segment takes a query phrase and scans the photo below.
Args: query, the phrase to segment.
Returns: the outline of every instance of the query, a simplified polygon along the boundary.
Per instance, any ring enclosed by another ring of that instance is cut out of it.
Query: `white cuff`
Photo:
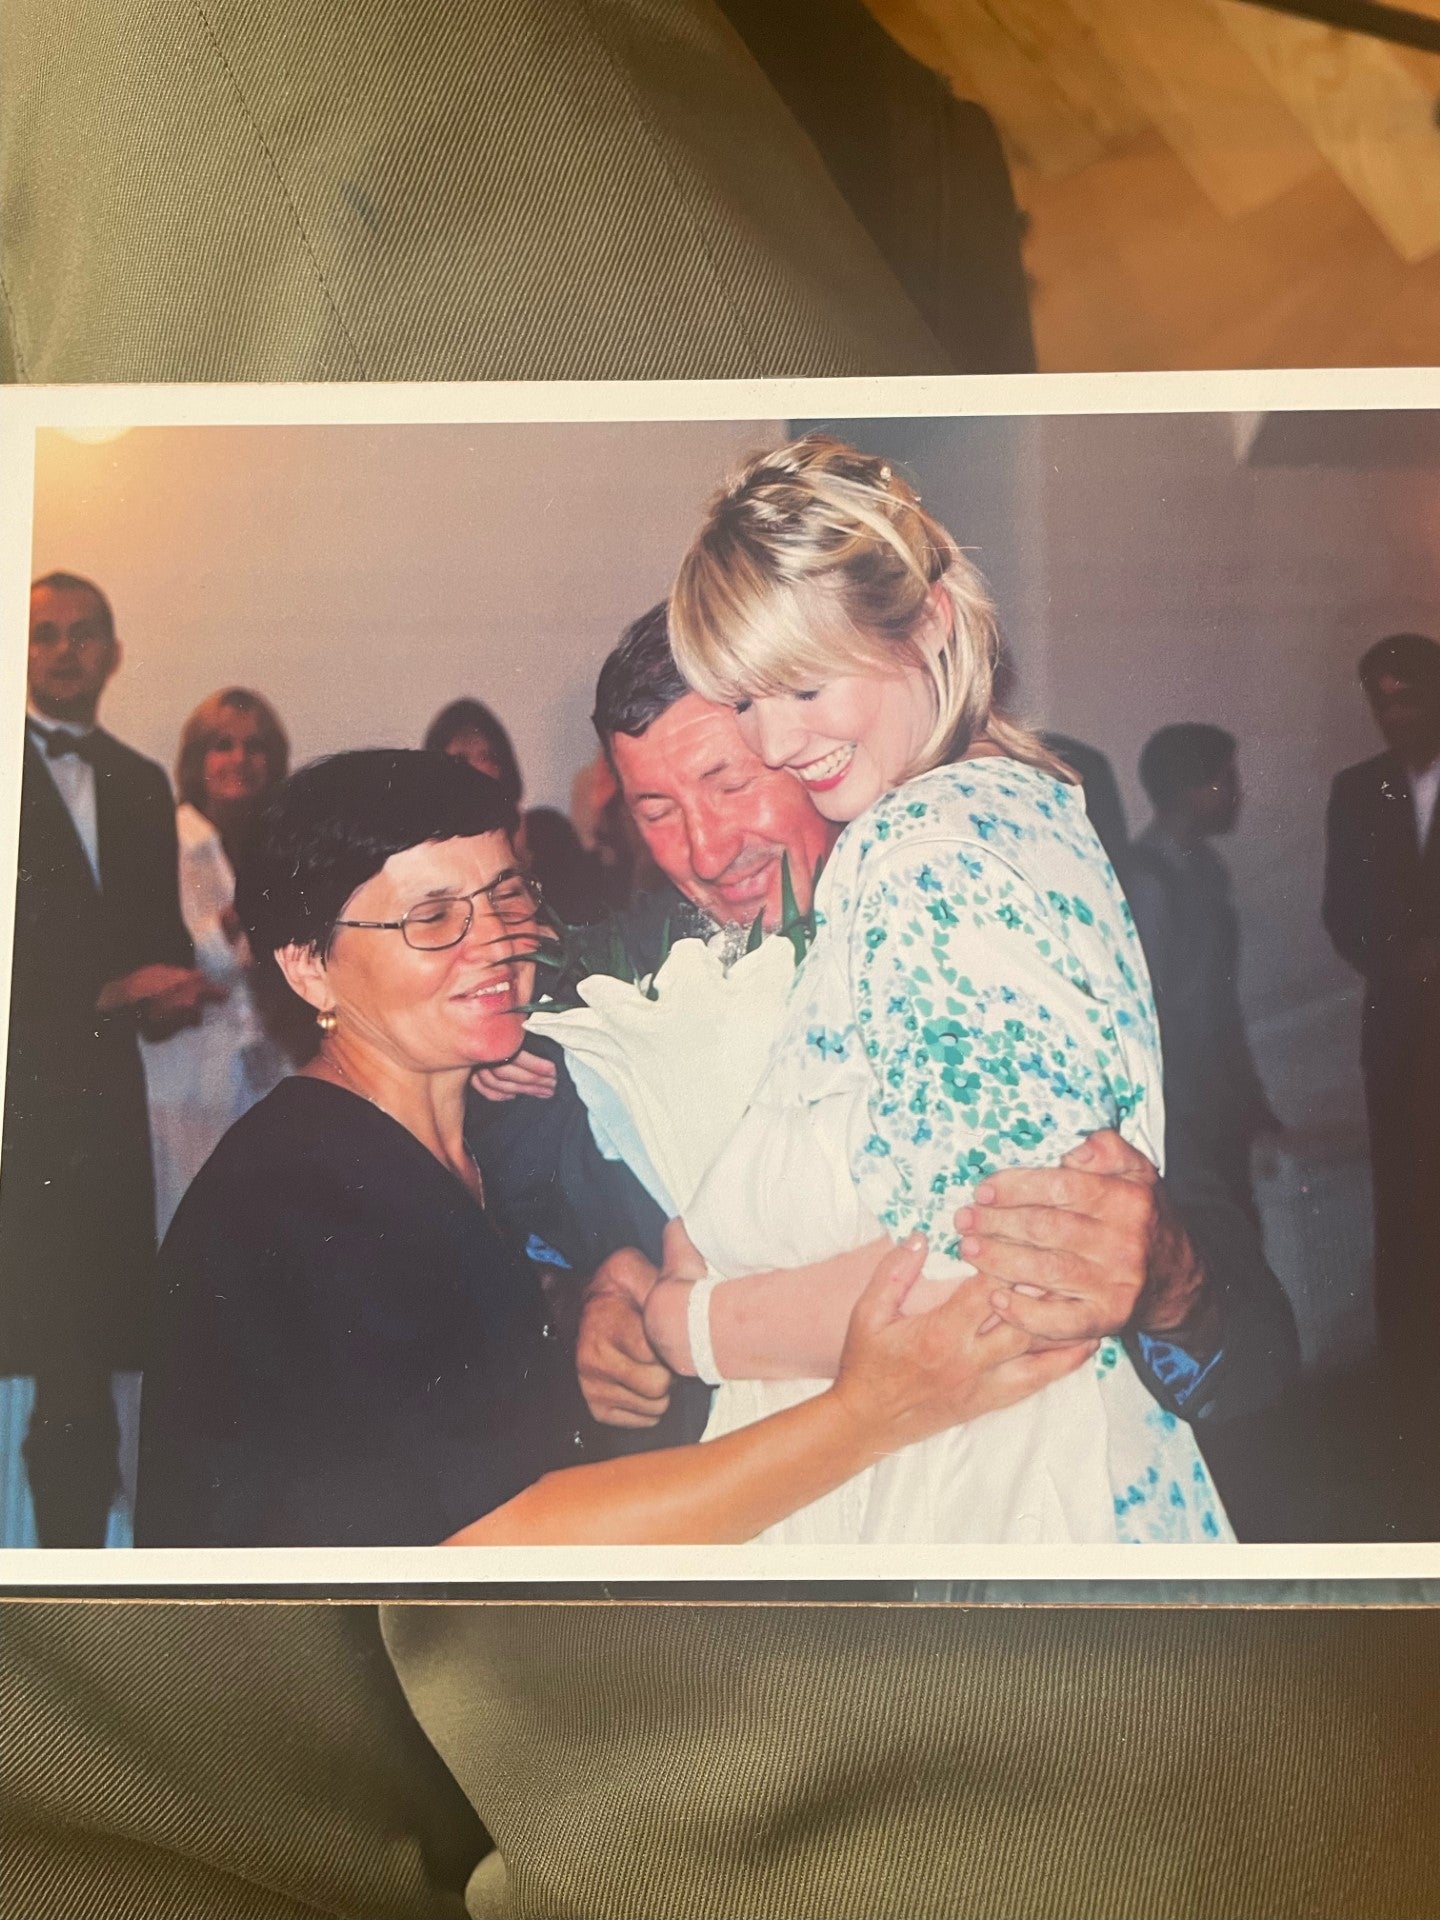
[[[711,1339],[710,1316],[711,1294],[724,1277],[708,1269],[704,1277],[692,1284],[687,1307],[687,1329],[692,1362],[698,1377],[712,1387],[723,1383],[723,1377],[717,1367]]]

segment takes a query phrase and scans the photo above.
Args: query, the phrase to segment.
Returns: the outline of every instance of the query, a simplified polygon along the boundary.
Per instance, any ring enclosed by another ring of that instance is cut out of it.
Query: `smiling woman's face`
[[[534,950],[535,922],[506,927],[482,896],[475,899],[470,930],[457,945],[438,951],[416,951],[398,930],[338,927],[323,969],[340,1032],[409,1071],[436,1072],[509,1059],[523,1041],[523,1008],[533,996],[534,965],[523,956]],[[507,835],[495,833],[428,843],[397,853],[347,901],[342,920],[395,921],[430,901],[467,896],[517,871],[518,864]]]
[[[206,801],[211,804],[236,805],[259,799],[272,783],[270,759],[260,718],[255,712],[226,709],[222,729],[207,740],[201,771],[201,782]]]
[[[926,743],[934,723],[934,696],[929,678],[919,666],[908,666],[892,674],[855,674],[832,678],[814,691],[759,696],[736,705],[738,725],[746,744],[771,768],[785,768],[801,781],[819,814],[833,822],[850,822],[906,777]]]

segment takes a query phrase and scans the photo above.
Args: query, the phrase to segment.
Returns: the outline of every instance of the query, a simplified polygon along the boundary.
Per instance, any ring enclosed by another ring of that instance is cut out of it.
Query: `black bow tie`
[[[96,738],[93,734],[77,735],[61,729],[49,730],[36,727],[31,729],[43,744],[48,758],[58,758],[70,754],[74,754],[93,765],[96,757]]]

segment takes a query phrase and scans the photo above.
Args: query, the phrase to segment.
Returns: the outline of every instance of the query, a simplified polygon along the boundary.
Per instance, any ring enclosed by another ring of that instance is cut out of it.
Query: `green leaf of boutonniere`
[[[565,1011],[582,1006],[577,990],[581,980],[599,974],[637,986],[648,999],[658,999],[655,978],[671,953],[676,937],[674,924],[668,917],[662,925],[654,967],[644,970],[629,951],[619,915],[599,925],[573,927],[561,920],[550,908],[542,909],[545,923],[532,958],[547,984],[543,995],[521,1010]],[[813,905],[803,913],[798,906],[788,856],[782,856],[780,925],[774,931],[791,941],[797,964],[802,960],[817,931]],[[757,950],[767,936],[763,909],[748,929],[744,950],[747,955]],[[697,915],[696,935],[703,933],[703,916]]]
[[[824,861],[818,862],[812,876],[810,905],[803,913],[799,910],[794,890],[788,855],[782,855],[781,888],[781,920],[776,932],[790,939],[798,967],[816,936],[816,924],[814,894]]]

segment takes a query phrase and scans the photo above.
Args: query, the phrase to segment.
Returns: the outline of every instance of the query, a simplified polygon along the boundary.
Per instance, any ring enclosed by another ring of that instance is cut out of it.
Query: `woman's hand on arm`
[[[917,1237],[884,1254],[852,1313],[835,1384],[800,1405],[707,1443],[556,1472],[453,1537],[450,1544],[486,1545],[727,1543],[746,1540],[842,1483],[889,1453],[985,1412],[1015,1403],[1086,1362],[1094,1342],[1031,1353],[1024,1335],[994,1320],[984,1286],[966,1282],[936,1311],[916,1316],[902,1310],[923,1265],[925,1243]]]

